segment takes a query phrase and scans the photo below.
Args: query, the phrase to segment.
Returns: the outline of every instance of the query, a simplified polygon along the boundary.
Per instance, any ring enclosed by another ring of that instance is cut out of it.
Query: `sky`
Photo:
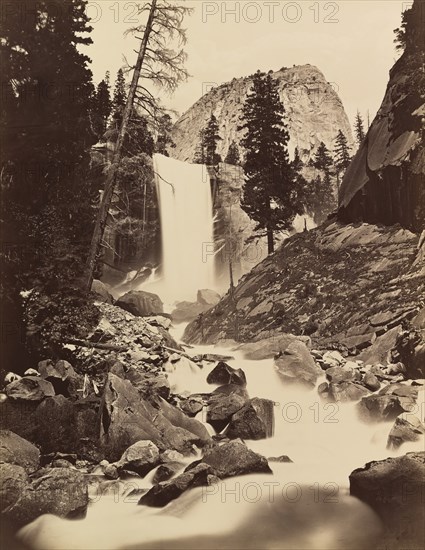
[[[381,103],[388,80],[388,73],[398,56],[395,50],[393,30],[399,26],[401,13],[413,3],[397,0],[341,0],[336,2],[307,0],[287,1],[250,0],[234,1],[180,0],[180,3],[194,8],[193,14],[185,20],[188,42],[185,48],[188,55],[186,66],[191,76],[188,82],[181,85],[172,97],[163,96],[163,104],[183,113],[211,87],[238,77],[250,75],[258,69],[265,71],[309,63],[318,67],[339,94],[352,124],[358,108],[365,119],[368,109],[372,120]],[[117,71],[124,63],[124,57],[134,63],[139,42],[132,34],[125,35],[125,30],[144,22],[137,13],[137,2],[126,0],[89,0],[87,12],[91,18],[93,43],[85,51],[91,57],[95,83],[100,81],[108,69],[113,82]]]

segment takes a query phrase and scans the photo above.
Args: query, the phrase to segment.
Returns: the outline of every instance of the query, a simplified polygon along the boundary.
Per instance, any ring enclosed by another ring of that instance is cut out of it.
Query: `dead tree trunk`
[[[122,154],[122,150],[130,116],[132,111],[137,87],[141,70],[145,57],[149,39],[151,33],[156,10],[157,0],[152,0],[150,11],[143,38],[140,47],[136,64],[134,70],[126,105],[124,111],[120,130],[118,136],[111,165],[109,169],[96,221],[89,252],[85,268],[82,279],[82,285],[85,289],[90,290],[97,258],[105,229],[108,215],[115,186],[117,173]]]

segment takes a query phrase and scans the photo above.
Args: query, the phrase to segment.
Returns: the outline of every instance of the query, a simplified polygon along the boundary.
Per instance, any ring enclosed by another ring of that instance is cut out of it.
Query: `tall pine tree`
[[[237,143],[233,140],[231,144],[230,144],[228,152],[224,162],[233,165],[239,165],[241,161],[239,149]]]
[[[334,160],[336,171],[340,178],[344,173],[351,161],[347,139],[340,129],[335,140],[334,156]]]
[[[279,230],[286,230],[291,228],[295,215],[301,210],[296,181],[289,159],[287,146],[289,139],[289,134],[284,120],[285,110],[279,95],[278,84],[271,76],[258,71],[253,77],[253,84],[242,109],[241,125],[239,129],[244,131],[245,135],[241,142],[245,151],[245,160],[243,166],[246,180],[241,205],[250,218],[257,222],[256,230],[266,232],[269,253],[274,252],[274,233]]]
[[[120,68],[117,73],[114,90],[112,105],[113,110],[112,114],[115,126],[119,126],[121,122],[122,118],[122,114],[126,104],[127,98],[126,85],[124,75],[122,69]]]
[[[355,122],[355,133],[357,142],[359,147],[365,137],[364,124],[363,120],[359,111],[357,111]]]
[[[206,164],[210,165],[214,165],[218,164],[221,160],[220,156],[217,154],[217,150],[218,142],[222,139],[219,134],[219,129],[217,120],[214,114],[212,114],[204,131],[203,138],[204,143],[205,157]]]
[[[101,141],[108,127],[108,123],[112,110],[112,103],[110,93],[109,77],[107,73],[102,81],[98,84],[94,100],[93,113],[93,124],[95,133],[98,139]]]

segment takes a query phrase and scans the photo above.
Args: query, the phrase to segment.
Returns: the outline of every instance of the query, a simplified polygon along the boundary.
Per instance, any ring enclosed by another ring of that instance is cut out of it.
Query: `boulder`
[[[207,377],[207,383],[212,384],[224,385],[229,384],[234,384],[242,386],[246,386],[246,378],[245,374],[242,369],[235,369],[230,366],[224,362],[220,361]]]
[[[342,382],[351,381],[360,379],[360,374],[355,370],[349,366],[345,365],[343,366],[337,366],[331,367],[326,370],[326,378],[331,382],[335,384]]]
[[[162,482],[154,486],[145,494],[141,498],[138,504],[154,507],[162,507],[179,497],[182,493],[191,488],[209,485],[218,481],[212,468],[208,465],[203,463],[199,463],[189,471],[187,471],[167,482]]]
[[[106,284],[96,279],[92,281],[91,291],[96,294],[97,299],[104,302],[109,304],[113,304],[114,301],[112,295],[109,293],[108,288]]]
[[[80,383],[79,377],[70,363],[61,359],[54,364],[52,360],[46,360],[38,363],[38,369],[40,376],[51,383],[57,396],[61,394],[67,397],[71,395],[71,394],[76,397],[78,396],[77,390],[83,387],[82,380]]]
[[[207,464],[213,468],[217,476],[222,479],[229,477],[246,474],[259,473],[272,473],[266,458],[250,450],[239,440],[235,440],[210,449],[205,453],[202,459],[203,463]]]
[[[403,456],[367,463],[365,467],[354,470],[349,477],[351,494],[370,505],[378,514],[384,522],[386,535],[394,541],[392,548],[400,548],[400,540],[404,548],[424,548],[424,539],[425,509],[423,505],[425,470],[425,452],[419,453],[408,453]]]
[[[139,441],[128,448],[123,454],[120,459],[115,465],[119,473],[124,470],[133,472],[143,477],[150,471],[159,464],[159,449],[153,442],[144,440],[146,441]]]
[[[387,449],[398,449],[403,443],[419,441],[425,432],[425,427],[419,418],[411,414],[407,414],[397,417],[389,434],[387,444]]]
[[[9,398],[19,400],[38,401],[42,401],[44,398],[55,395],[55,391],[53,385],[48,381],[36,376],[28,376],[11,383],[6,386],[6,393]]]
[[[148,399],[154,398],[157,396],[167,399],[170,395],[171,388],[167,377],[163,374],[154,373],[141,371],[134,367],[130,367],[125,374],[125,379],[131,381],[132,385],[137,388],[144,397]]]
[[[0,430],[0,462],[17,465],[23,468],[30,473],[38,469],[40,462],[40,452],[36,446],[14,433],[8,430]]]
[[[224,429],[229,422],[232,416],[243,407],[249,398],[247,391],[243,387],[232,384],[217,388],[208,399],[208,403],[206,419],[208,423],[212,425],[215,430],[219,432]]]
[[[24,468],[16,464],[4,463],[0,463],[0,478],[1,482],[0,487],[0,514],[6,508],[16,502],[29,482],[27,473]]]
[[[161,299],[155,294],[143,291],[131,291],[120,297],[116,302],[116,305],[136,316],[142,316],[142,317],[161,314],[163,313],[163,305]]]
[[[274,402],[266,399],[254,398],[246,403],[242,408],[233,415],[227,428],[224,433],[230,439],[240,438],[254,440],[264,439],[273,435],[274,429]]]
[[[201,289],[203,290],[198,290],[197,297],[197,302],[201,304],[207,305],[211,307],[215,305],[219,302],[221,298],[219,294],[216,292],[212,290],[206,289]]]
[[[270,457],[266,460],[268,460],[268,462],[287,463],[293,463],[289,456],[285,455],[282,455],[278,457]]]
[[[169,480],[173,477],[179,472],[181,471],[184,466],[184,464],[180,462],[168,462],[165,464],[161,464],[156,471],[153,479],[153,483],[156,484]]]
[[[324,369],[325,370],[332,367],[337,367],[344,364],[345,363],[345,359],[344,358],[338,351],[334,350],[335,351],[329,351],[325,352],[322,358]]]
[[[171,316],[172,320],[177,323],[189,322],[194,320],[201,314],[209,310],[212,306],[204,303],[183,301],[177,303],[175,309],[172,311]]]
[[[365,387],[371,391],[374,392],[380,389],[381,385],[380,381],[378,379],[375,375],[370,372],[369,372],[364,375],[362,382]]]
[[[254,360],[260,360],[274,357],[283,351],[287,349],[292,342],[299,341],[308,342],[310,338],[304,337],[296,337],[290,334],[278,334],[271,337],[258,340],[258,341],[241,344],[238,349],[242,351],[245,359]]]
[[[316,364],[307,346],[302,341],[293,341],[286,349],[275,361],[275,365],[278,373],[285,383],[294,383],[312,388],[316,385],[318,378],[322,373],[320,368]]]
[[[76,519],[85,517],[89,500],[87,483],[83,475],[75,469],[63,468],[47,468],[38,471],[36,476],[30,484],[26,485],[17,501],[8,506],[3,513],[5,517],[15,528],[19,528],[29,523],[44,514],[53,514],[63,518]]]
[[[200,396],[190,396],[179,404],[180,409],[189,417],[195,417],[198,413],[202,411],[205,405],[204,399]]]
[[[358,401],[370,392],[364,387],[358,384],[354,383],[350,381],[345,381],[338,383],[330,383],[328,393],[328,397],[331,401],[338,402],[343,402]]]
[[[417,388],[400,384],[391,384],[381,389],[378,393],[363,398],[357,405],[361,419],[374,421],[376,422],[392,420],[404,412],[410,412],[415,408],[417,396]]]

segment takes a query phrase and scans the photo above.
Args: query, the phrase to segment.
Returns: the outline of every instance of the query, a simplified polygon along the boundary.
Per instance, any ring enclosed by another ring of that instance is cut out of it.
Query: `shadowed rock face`
[[[425,55],[423,29],[421,34],[417,33],[414,39],[418,42],[407,47],[405,52],[392,68],[389,82],[383,102],[364,140],[346,173],[341,186],[339,218],[344,222],[359,221],[366,221],[370,223],[400,224],[414,231],[422,231],[425,226],[425,155],[423,137],[423,120],[425,109],[423,94],[423,72],[421,68]],[[423,13],[421,18],[421,2],[414,2],[413,8],[419,21],[423,22]]]
[[[315,152],[322,140],[330,150],[334,147],[333,142],[339,129],[347,136],[350,146],[353,142],[350,125],[335,86],[327,81],[321,71],[314,66],[308,64],[279,70],[272,75],[279,83],[280,96],[285,106],[290,137],[289,149],[292,153],[297,145],[304,161],[308,161]],[[176,145],[170,152],[173,157],[185,161],[192,162],[199,140],[199,131],[204,128],[212,113],[218,121],[221,140],[218,145],[218,152],[224,159],[233,140],[239,145],[242,134],[236,130],[239,124],[240,111],[246,96],[252,85],[251,77],[235,79],[212,89],[191,107],[175,124],[172,137]]]

